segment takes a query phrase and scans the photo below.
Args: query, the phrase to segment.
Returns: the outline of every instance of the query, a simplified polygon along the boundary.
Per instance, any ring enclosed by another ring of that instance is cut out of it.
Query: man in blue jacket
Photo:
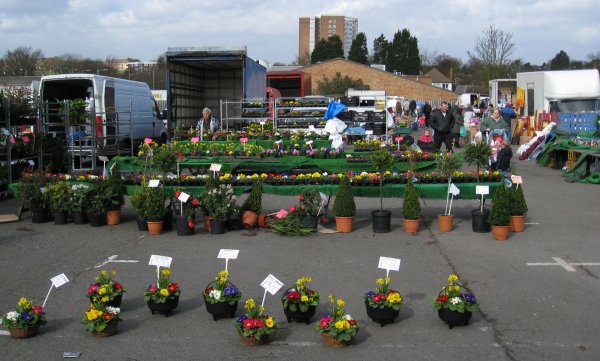
[[[501,109],[503,120],[507,123],[508,127],[508,132],[507,130],[509,141],[512,136],[512,129],[511,125],[512,119],[516,119],[517,115],[513,108],[511,107],[511,103],[506,103],[505,107]]]
[[[455,121],[454,115],[448,110],[448,103],[444,101],[439,109],[437,109],[431,113],[429,122],[431,127],[435,130],[434,137],[434,142],[436,149],[440,149],[443,142],[445,145],[446,151],[452,150],[452,144],[454,135],[452,131]]]

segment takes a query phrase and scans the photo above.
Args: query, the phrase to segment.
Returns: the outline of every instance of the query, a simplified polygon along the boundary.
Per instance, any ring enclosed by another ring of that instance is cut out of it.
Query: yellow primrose
[[[399,303],[403,300],[402,299],[399,293],[392,293],[388,295],[387,300],[391,303]]]
[[[308,302],[308,296],[304,295],[302,295],[301,298],[301,302]]]
[[[383,278],[378,278],[376,281],[377,284],[379,285],[383,285],[384,283],[384,282]]]
[[[223,270],[219,272],[219,278],[223,280],[226,280],[229,274],[228,272],[229,271]]]
[[[103,313],[104,312],[95,309],[91,309],[91,310],[85,313],[88,320],[91,321],[96,319],[102,315]]]
[[[272,317],[268,317],[265,321],[265,325],[269,328],[270,328],[274,327],[275,323],[273,318]]]
[[[333,303],[335,300],[333,295],[331,294],[328,296],[329,302]]]
[[[269,176],[265,173],[261,173],[260,176],[261,179],[265,179]]]
[[[259,313],[260,313],[264,312],[265,308],[263,306],[259,306],[258,311],[259,309]]]
[[[255,301],[251,298],[246,300],[244,308],[246,309],[250,309],[255,307]]]
[[[386,277],[385,280],[386,285],[387,284],[391,283],[391,277]]]
[[[21,309],[22,308],[23,311],[27,311],[31,309],[33,305],[33,302],[24,297],[23,297],[19,299],[18,305]]]
[[[101,273],[101,274],[103,277],[107,277],[108,275],[107,271],[106,270],[102,270]]]
[[[104,303],[108,302],[110,300],[108,296],[103,296],[105,297],[102,297],[101,301]]]
[[[170,269],[168,268],[166,268],[162,270],[162,274],[165,276],[169,276],[171,273]]]
[[[335,328],[338,329],[343,329],[345,325],[344,324],[345,321],[344,320],[340,320],[335,323]]]
[[[448,278],[449,283],[450,282],[454,282],[458,280],[458,276],[455,274],[450,274]]]
[[[347,320],[343,320],[344,325],[343,323],[343,325],[345,329],[348,329],[350,326],[349,322]]]
[[[117,271],[116,270],[112,270],[111,273],[112,275],[116,275],[117,273]]]
[[[160,294],[163,296],[165,296],[165,297],[169,295],[169,291],[168,290],[163,288],[163,289],[160,290]]]
[[[321,174],[317,172],[314,172],[312,175],[313,178],[320,178],[321,176]]]
[[[100,287],[98,290],[98,294],[100,295],[104,295],[107,291],[106,287]]]
[[[337,305],[338,307],[342,307],[346,304],[345,303],[342,299],[338,299],[337,301]]]

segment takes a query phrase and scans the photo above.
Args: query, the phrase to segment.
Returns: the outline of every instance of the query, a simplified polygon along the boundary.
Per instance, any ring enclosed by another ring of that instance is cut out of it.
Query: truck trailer
[[[266,95],[266,68],[247,56],[247,51],[245,46],[237,47],[188,47],[168,48],[166,55],[167,72],[166,76],[167,106],[170,127],[194,127],[202,116],[203,107],[209,107],[213,116],[222,119],[221,108],[221,100],[240,101],[244,99],[264,99]],[[241,118],[241,108],[239,114],[232,114],[228,111],[228,116],[234,118]],[[228,124],[228,128],[235,128],[238,124]]]

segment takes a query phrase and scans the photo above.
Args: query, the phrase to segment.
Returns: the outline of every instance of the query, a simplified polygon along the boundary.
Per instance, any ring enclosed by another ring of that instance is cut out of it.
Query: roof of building
[[[433,68],[427,72],[423,75],[432,77],[432,83],[452,83],[452,81],[438,70],[436,69],[438,68]]]

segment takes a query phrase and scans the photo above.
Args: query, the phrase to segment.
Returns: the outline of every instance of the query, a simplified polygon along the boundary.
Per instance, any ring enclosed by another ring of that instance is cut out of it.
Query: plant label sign
[[[274,295],[280,290],[283,285],[283,283],[276,278],[276,277],[271,274],[269,274],[267,278],[260,284],[264,289],[272,295]]]
[[[263,126],[267,123],[265,121],[261,121],[258,123],[262,126]]]
[[[308,145],[314,144],[313,143],[313,141],[312,140],[308,140],[304,143]]]
[[[190,195],[184,192],[181,192],[178,198],[178,200],[182,202],[183,203],[187,202],[190,197]]]
[[[149,265],[154,266],[160,267],[169,268],[172,261],[171,257],[156,255],[151,255],[150,262],[149,260]]]
[[[104,156],[98,156],[99,160],[103,162],[107,162],[109,161],[108,157]]]
[[[64,273],[63,273],[51,278],[51,281],[54,287],[57,288],[69,282],[69,280]]]
[[[160,182],[160,180],[158,179],[153,179],[149,181],[148,186],[148,187],[153,188],[155,188],[159,186]]]
[[[511,177],[512,183],[517,184],[521,184],[523,183],[522,178],[521,176],[513,175],[511,175]]]
[[[218,258],[225,259],[237,259],[239,252],[239,250],[229,249],[220,249],[220,251],[218,255]]]
[[[282,142],[282,140],[278,140],[273,143],[280,145],[279,144],[283,143]]]
[[[314,125],[309,125],[309,131],[310,131],[312,132],[317,130],[315,128]]]
[[[477,185],[476,188],[476,194],[484,195],[488,195],[489,193],[489,186],[487,185]]]
[[[223,164],[220,164],[212,163],[209,169],[211,171],[216,172],[220,172],[222,165]]]
[[[399,271],[400,266],[401,262],[401,259],[380,256],[378,268],[387,270],[387,271],[391,270],[395,271]]]
[[[373,135],[373,130],[365,130],[365,135]]]
[[[245,138],[240,138],[240,142],[244,143],[248,142],[248,138],[244,137]]]
[[[36,165],[34,164],[36,163],[32,160],[28,160],[28,164],[32,166]]]
[[[454,196],[458,196],[460,193],[460,189],[453,183],[451,183],[450,188],[450,193]]]

